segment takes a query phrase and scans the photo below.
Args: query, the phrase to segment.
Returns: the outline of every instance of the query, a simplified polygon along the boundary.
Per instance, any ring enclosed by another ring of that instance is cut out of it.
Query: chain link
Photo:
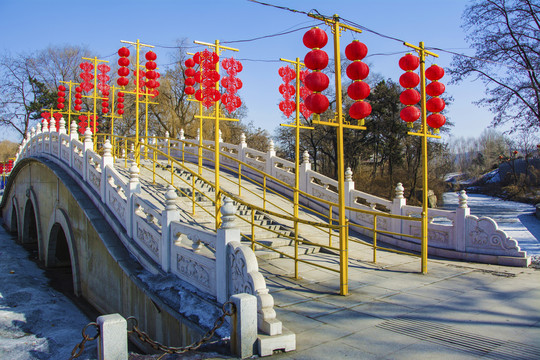
[[[77,358],[82,354],[85,348],[85,346],[86,342],[96,340],[99,336],[100,333],[98,324],[94,322],[92,322],[88,324],[83,328],[82,333],[83,340],[74,347],[71,353],[71,357],[68,359],[71,360]],[[86,330],[91,326],[94,326],[96,330],[96,334],[94,336],[90,336],[86,334]]]
[[[214,335],[215,331],[221,327],[224,324],[226,316],[232,316],[236,310],[234,303],[229,301],[224,303],[222,308],[223,314],[217,318],[212,329],[211,329],[198,341],[190,345],[183,347],[169,347],[151,339],[148,334],[138,328],[138,320],[134,317],[130,317],[126,320],[132,322],[132,330],[127,332],[136,334],[140,341],[148,343],[152,348],[170,354],[179,354],[198,349],[203,344],[211,339]]]

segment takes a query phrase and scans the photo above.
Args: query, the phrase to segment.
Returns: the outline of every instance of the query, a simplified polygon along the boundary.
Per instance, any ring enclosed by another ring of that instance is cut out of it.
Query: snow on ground
[[[540,255],[540,220],[535,217],[535,208],[533,205],[504,200],[497,198],[479,194],[467,194],[471,214],[479,217],[484,216],[489,217],[496,221],[500,229],[504,231],[511,237],[517,240],[521,249],[527,252],[528,255]],[[454,210],[458,205],[458,193],[449,192],[443,194],[443,209]]]
[[[4,228],[0,228],[0,359],[18,360],[37,359],[68,359],[74,346],[82,340],[81,332],[84,326],[91,321],[66,297],[49,286],[49,281],[42,270],[30,259],[27,251],[15,242],[14,238],[6,232]],[[86,349],[78,359],[96,359],[96,340],[87,344]],[[88,331],[91,335],[95,333]]]

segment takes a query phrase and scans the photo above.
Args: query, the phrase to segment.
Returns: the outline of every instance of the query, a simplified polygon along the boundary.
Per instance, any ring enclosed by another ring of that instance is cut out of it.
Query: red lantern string
[[[346,72],[347,76],[354,82],[347,89],[348,96],[356,102],[349,108],[349,113],[350,117],[359,121],[359,125],[364,125],[364,119],[371,114],[372,109],[370,104],[364,101],[370,94],[370,88],[368,84],[363,81],[369,74],[369,67],[361,61],[367,54],[368,50],[365,44],[357,40],[353,40],[345,49],[346,58],[353,62],[347,66]]]
[[[314,27],[306,32],[303,37],[303,41],[304,45],[312,50],[305,55],[304,62],[305,66],[313,72],[305,76],[303,81],[306,87],[314,93],[308,95],[304,101],[306,108],[313,113],[320,114],[327,110],[329,106],[329,102],[326,96],[321,94],[329,85],[329,80],[327,75],[321,72],[328,64],[329,59],[327,53],[320,49],[327,44],[328,37],[325,31],[317,27]]]
[[[194,56],[195,63],[200,64],[200,71],[196,72],[194,77],[196,82],[200,83],[202,85],[200,89],[195,92],[195,98],[200,101],[207,109],[213,105],[213,104],[221,99],[221,93],[215,88],[216,84],[220,79],[219,73],[215,70],[216,65],[219,61],[219,55],[206,49],[202,52],[197,52]]]
[[[420,77],[414,72],[418,67],[420,61],[418,57],[408,53],[399,60],[399,67],[406,72],[399,78],[400,85],[407,89],[400,94],[400,102],[407,106],[401,110],[400,117],[403,121],[407,122],[409,127],[412,127],[414,122],[419,119],[421,112],[415,105],[421,100],[421,96],[419,92],[414,89],[420,83]]]
[[[300,99],[301,97],[300,106],[300,113],[305,117],[303,118],[308,119],[310,117],[313,112],[309,110],[305,104],[305,102],[308,96],[312,94],[313,92],[305,86],[305,80],[306,76],[310,74],[310,70],[301,70],[300,73],[300,79],[301,83],[300,90]]]
[[[75,103],[74,110],[76,111],[80,111],[82,107],[81,108],[82,100],[82,92],[83,90],[81,86],[77,86],[75,89],[76,93],[75,94]]]
[[[426,102],[426,110],[433,113],[426,118],[427,125],[434,129],[434,133],[439,133],[439,128],[445,124],[446,120],[445,116],[439,113],[445,108],[445,104],[444,100],[438,97],[445,91],[445,86],[438,81],[444,76],[444,69],[439,66],[434,64],[429,67],[425,72],[426,77],[432,82],[426,86],[426,94],[432,97]]]
[[[93,89],[94,85],[90,81],[93,80],[94,76],[91,72],[94,68],[94,66],[89,62],[82,62],[79,66],[83,71],[84,72],[80,74],[80,78],[84,81],[80,85],[83,91],[88,92]]]
[[[55,126],[56,132],[59,132],[60,122],[61,117],[62,119],[62,114],[57,112],[53,114],[53,116],[55,120]],[[49,124],[49,128],[50,130],[50,126]]]
[[[159,78],[159,73],[156,71],[157,65],[154,60],[157,60],[157,55],[152,51],[148,51],[145,55],[147,62],[145,66],[147,70],[144,76],[148,79],[145,83],[146,88],[147,88],[149,93],[153,94],[153,97],[158,96],[156,95],[160,93],[156,89],[160,86],[160,82],[156,80]]]
[[[117,93],[117,100],[118,104],[117,105],[117,114],[122,115],[124,114],[124,101],[125,101],[124,97],[124,93],[120,91],[120,92]]]
[[[128,67],[130,63],[128,57],[130,54],[129,48],[123,47],[118,50],[118,54],[120,57],[118,60],[118,64],[120,67],[117,72],[119,76],[117,80],[117,84],[122,87],[124,87],[129,84],[129,80],[127,78],[128,74],[129,76],[130,71]]]
[[[109,104],[108,99],[110,87],[107,83],[110,79],[109,75],[106,74],[111,70],[109,66],[105,64],[98,65],[98,69],[101,73],[97,75],[98,81],[97,87],[101,91],[102,99],[101,97],[102,103],[102,113],[105,114],[109,112]]]
[[[86,130],[86,128],[88,125],[86,121],[89,118],[85,115],[80,115],[79,117],[79,121],[80,120],[78,124],[79,128],[78,131],[83,135]]]
[[[65,90],[66,90],[65,86],[61,85],[58,87],[58,91],[57,96],[58,96],[57,103],[57,108],[61,110],[62,109],[64,109],[65,105]]]
[[[293,85],[289,84],[293,78],[295,80],[296,75],[294,70],[288,66],[284,66],[286,67],[281,67],[278,71],[279,75],[283,78],[284,83],[279,86],[279,91],[283,96],[284,100],[279,103],[279,108],[284,114],[288,118],[296,109],[296,103],[290,99],[295,95],[295,88]]]
[[[222,95],[221,100],[228,112],[231,113],[237,109],[241,106],[241,101],[240,97],[236,95],[237,91],[242,88],[243,84],[241,80],[235,76],[244,69],[241,62],[232,58],[222,60],[222,66],[227,72],[228,76],[223,77],[221,84],[228,91]]]
[[[186,71],[185,69],[184,73],[186,77],[185,82],[185,87],[184,91],[187,95],[191,96],[191,95],[195,94],[195,90],[193,86],[195,84],[195,80],[194,78],[196,71],[192,68],[194,68],[196,64],[192,57],[190,58],[185,61]]]

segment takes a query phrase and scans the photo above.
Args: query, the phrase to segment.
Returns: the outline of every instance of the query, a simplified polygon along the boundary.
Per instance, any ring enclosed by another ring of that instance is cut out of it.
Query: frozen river
[[[498,198],[477,194],[467,194],[471,215],[489,217],[496,221],[500,229],[504,230],[507,234],[518,241],[522,250],[527,251],[527,255],[540,255],[540,220],[535,217],[535,208],[533,205],[510,201],[506,201]],[[458,205],[458,194],[453,192],[443,193],[443,201],[444,205],[440,208],[451,210],[455,209]]]

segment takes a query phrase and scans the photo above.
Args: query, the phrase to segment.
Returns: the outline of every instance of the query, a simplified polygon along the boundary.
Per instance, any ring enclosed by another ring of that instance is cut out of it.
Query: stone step
[[[259,258],[263,260],[268,260],[286,257],[281,254],[275,251],[267,249],[255,250],[255,255]],[[320,251],[320,247],[311,245],[299,244],[298,247],[298,256],[317,253]],[[281,252],[290,256],[294,256],[294,246],[285,246],[276,248],[275,249]]]

